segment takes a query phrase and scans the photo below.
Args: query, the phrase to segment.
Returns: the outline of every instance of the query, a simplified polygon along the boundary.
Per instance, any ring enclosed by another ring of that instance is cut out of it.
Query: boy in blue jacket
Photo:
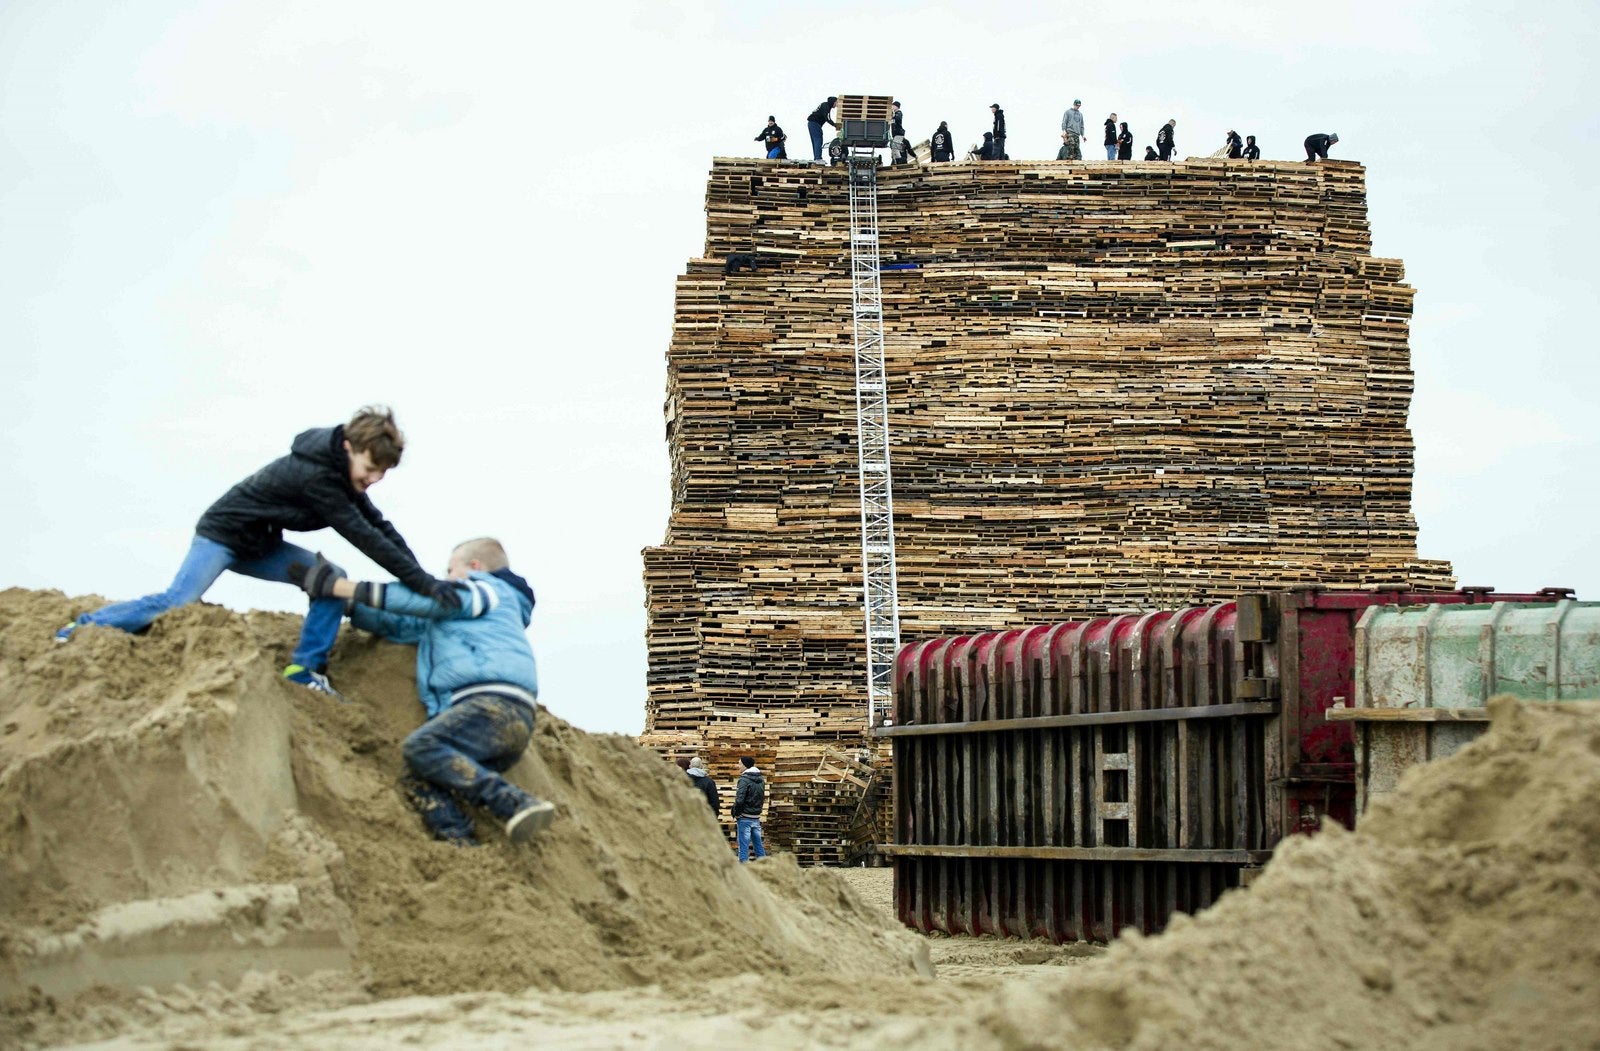
[[[526,580],[511,570],[502,544],[491,538],[479,538],[459,544],[451,554],[447,574],[460,599],[455,607],[396,583],[352,582],[336,567],[318,558],[314,565],[292,565],[290,575],[312,599],[344,599],[352,624],[394,641],[417,646],[416,680],[427,721],[404,740],[403,755],[410,773],[405,788],[430,832],[439,840],[470,846],[476,842],[471,819],[461,806],[462,799],[483,806],[504,823],[511,840],[523,843],[553,822],[555,807],[501,777],[525,752],[534,730],[537,689],[536,663],[526,632],[536,600]]]

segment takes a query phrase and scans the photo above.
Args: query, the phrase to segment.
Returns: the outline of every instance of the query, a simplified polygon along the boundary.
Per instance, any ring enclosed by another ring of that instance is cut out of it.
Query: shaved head
[[[488,537],[481,537],[459,543],[452,553],[452,558],[467,562],[475,561],[480,562],[484,569],[491,572],[508,568],[509,562],[505,549],[498,540]]]

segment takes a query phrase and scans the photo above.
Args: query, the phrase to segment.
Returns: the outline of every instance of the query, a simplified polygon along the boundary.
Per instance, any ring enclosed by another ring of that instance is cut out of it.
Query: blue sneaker
[[[334,697],[342,702],[346,700],[332,685],[327,676],[296,664],[291,664],[284,669],[282,676],[285,680],[301,685],[313,691]]]
[[[54,636],[54,641],[58,644],[63,644],[70,641],[74,632],[80,625],[75,621],[69,623],[58,630]]]

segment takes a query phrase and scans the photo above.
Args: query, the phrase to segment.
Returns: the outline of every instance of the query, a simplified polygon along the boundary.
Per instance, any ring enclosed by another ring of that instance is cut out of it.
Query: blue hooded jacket
[[[517,697],[533,707],[538,691],[535,659],[526,632],[534,606],[534,592],[523,578],[507,569],[491,572],[473,571],[467,580],[455,582],[462,595],[461,609],[451,610],[398,584],[388,584],[379,589],[379,607],[353,605],[350,618],[353,625],[400,643],[418,646],[416,678],[419,696],[430,719],[464,696],[495,686],[494,692]]]

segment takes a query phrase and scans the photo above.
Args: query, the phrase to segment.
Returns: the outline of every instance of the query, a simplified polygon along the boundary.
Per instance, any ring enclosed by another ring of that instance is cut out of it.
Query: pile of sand
[[[512,776],[563,808],[551,835],[523,851],[502,842],[467,852],[429,843],[397,792],[398,741],[418,719],[408,650],[352,636],[334,654],[339,683],[355,700],[343,706],[277,681],[297,621],[198,606],[164,618],[146,638],[94,631],[57,648],[48,633],[78,607],[57,595],[0,592],[0,984],[0,1045],[123,1034],[117,1045],[237,1047],[578,1044],[585,1047],[758,1042],[768,1047],[1125,1048],[1600,1048],[1600,704],[1494,702],[1490,733],[1453,757],[1413,770],[1353,835],[1337,829],[1284,844],[1259,881],[1154,938],[1125,937],[1096,960],[1040,947],[949,939],[950,978],[925,978],[926,943],[897,930],[832,874],[773,862],[740,868],[679,771],[623,738],[591,737],[543,713],[534,748]],[[66,995],[86,975],[128,983],[131,971],[176,984],[156,992],[104,988]],[[198,962],[229,980],[209,987],[182,972]]]
[[[65,647],[53,644],[52,630],[95,601],[12,589],[0,593],[0,995],[10,996],[13,1037],[90,981],[128,986],[237,981],[254,968],[298,974],[347,965],[367,997],[536,988],[578,991],[632,987],[702,970],[855,976],[914,972],[926,959],[913,935],[889,930],[839,881],[780,862],[742,868],[682,772],[623,737],[585,734],[542,710],[532,749],[509,776],[560,807],[557,824],[530,847],[515,848],[490,824],[479,829],[488,846],[466,851],[430,841],[398,790],[401,740],[422,718],[413,680],[414,650],[346,632],[332,668],[347,705],[280,681],[299,618],[195,605],[162,617],[144,637],[85,628]]]

